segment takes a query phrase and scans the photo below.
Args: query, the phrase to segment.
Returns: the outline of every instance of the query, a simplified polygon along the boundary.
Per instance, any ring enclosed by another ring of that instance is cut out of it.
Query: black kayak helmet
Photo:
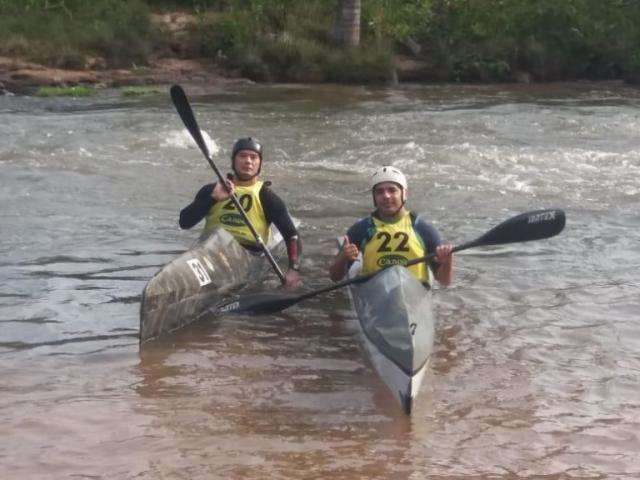
[[[232,149],[231,160],[231,166],[233,171],[237,174],[235,169],[234,160],[237,153],[242,150],[248,150],[256,152],[260,158],[260,165],[257,174],[259,174],[261,170],[263,158],[262,155],[262,146],[260,142],[255,139],[251,137],[244,137],[237,140],[234,144]]]

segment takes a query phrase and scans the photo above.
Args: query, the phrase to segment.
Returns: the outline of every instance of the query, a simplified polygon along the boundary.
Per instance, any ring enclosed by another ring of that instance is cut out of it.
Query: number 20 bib
[[[231,199],[228,199],[217,203],[211,208],[206,217],[205,231],[209,231],[216,225],[220,225],[228,231],[235,237],[237,241],[244,245],[256,245],[255,239]],[[240,204],[258,233],[259,233],[265,243],[268,243],[270,231],[269,226],[266,221],[259,195],[263,182],[258,180],[254,185],[248,186],[236,186],[235,192]]]

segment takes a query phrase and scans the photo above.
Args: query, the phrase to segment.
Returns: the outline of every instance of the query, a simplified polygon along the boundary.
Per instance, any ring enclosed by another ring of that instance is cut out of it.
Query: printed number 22
[[[403,232],[398,232],[394,234],[393,239],[401,239],[397,246],[393,250],[389,245],[390,241],[391,243],[392,238],[390,234],[386,232],[380,232],[376,235],[376,239],[382,239],[382,243],[378,249],[378,252],[384,252],[399,251],[406,252],[410,250],[407,245],[409,238],[407,234]]]

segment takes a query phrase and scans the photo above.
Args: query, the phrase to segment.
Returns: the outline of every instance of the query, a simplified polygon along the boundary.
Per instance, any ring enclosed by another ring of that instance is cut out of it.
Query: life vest
[[[238,242],[246,246],[256,246],[256,240],[242,217],[241,213],[237,210],[231,198],[218,202],[216,202],[206,215],[205,232],[208,232],[218,225],[222,226],[226,230],[231,233]],[[235,186],[235,194],[246,215],[265,244],[269,242],[270,229],[265,217],[259,194],[264,182],[258,180],[255,184],[248,186]]]
[[[408,212],[395,222],[388,223],[374,217],[370,217],[374,226],[370,230],[369,235],[361,247],[363,255],[363,263],[362,274],[368,274],[373,273],[385,267],[393,265],[404,265],[410,260],[428,255],[424,242],[413,226],[416,218],[412,213]],[[431,273],[425,262],[421,262],[407,268],[421,282],[431,284]]]

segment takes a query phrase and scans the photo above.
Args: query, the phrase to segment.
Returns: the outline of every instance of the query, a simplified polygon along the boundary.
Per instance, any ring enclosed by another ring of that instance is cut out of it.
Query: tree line
[[[21,55],[50,65],[81,68],[92,55],[103,58],[106,66],[142,65],[155,55],[209,56],[222,66],[261,81],[352,82],[388,82],[398,75],[406,75],[407,80],[440,81],[477,81],[486,82],[524,80],[545,81],[583,78],[594,79],[632,78],[640,73],[640,2],[632,0],[305,0],[93,0],[0,0],[0,55]],[[177,40],[151,21],[151,14],[177,10],[190,14],[194,20]],[[397,66],[403,62],[413,66],[405,72]]]

